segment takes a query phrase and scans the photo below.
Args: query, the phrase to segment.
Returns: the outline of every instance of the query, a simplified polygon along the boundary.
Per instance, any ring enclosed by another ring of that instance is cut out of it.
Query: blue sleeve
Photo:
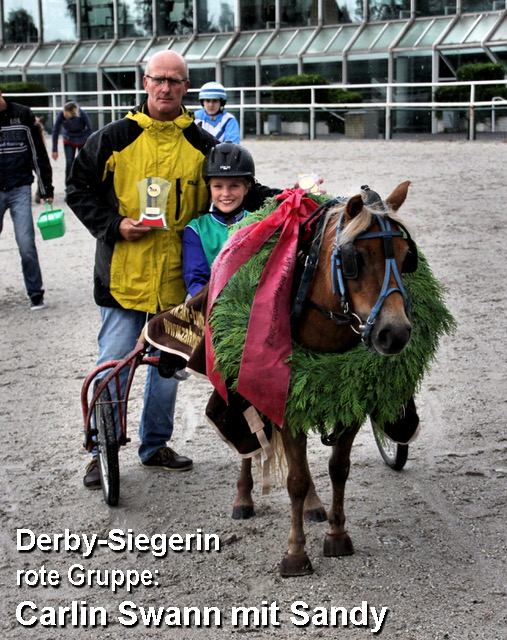
[[[52,131],[52,148],[53,152],[58,152],[58,139],[60,131],[61,126],[64,118],[63,116],[63,112],[60,112],[57,117],[54,124]]]
[[[80,112],[85,124],[85,132],[87,137],[90,137],[89,136],[93,131],[90,119],[88,115],[85,111],[81,110]]]
[[[192,296],[196,294],[210,279],[210,268],[204,252],[201,240],[198,234],[192,227],[187,225],[184,230],[182,241],[182,258],[183,276],[188,293]]]
[[[220,139],[223,141],[230,141],[236,144],[240,144],[240,129],[239,124],[236,118],[233,115],[226,123],[225,131],[223,135]]]

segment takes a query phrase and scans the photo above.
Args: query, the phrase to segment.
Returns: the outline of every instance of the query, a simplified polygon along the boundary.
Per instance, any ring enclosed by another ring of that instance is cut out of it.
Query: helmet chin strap
[[[242,203],[241,205],[232,211],[230,212],[225,213],[220,210],[216,205],[213,205],[212,212],[222,216],[223,217],[227,219],[231,218],[236,216],[244,211],[244,207]]]

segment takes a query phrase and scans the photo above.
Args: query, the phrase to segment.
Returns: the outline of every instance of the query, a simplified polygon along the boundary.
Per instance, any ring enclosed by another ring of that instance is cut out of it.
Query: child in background
[[[238,144],[240,140],[240,129],[237,119],[229,112],[225,110],[225,106],[227,98],[226,91],[222,84],[215,82],[208,82],[202,86],[199,95],[199,99],[203,107],[195,112],[195,122],[200,126],[213,135],[221,142],[232,142]]]
[[[248,216],[242,202],[254,183],[255,168],[253,159],[248,150],[236,144],[225,142],[216,146],[209,151],[203,164],[203,174],[210,191],[212,205],[209,213],[191,221],[184,229],[182,244],[183,275],[189,296],[195,295],[210,279],[211,265],[229,236],[229,226]]]

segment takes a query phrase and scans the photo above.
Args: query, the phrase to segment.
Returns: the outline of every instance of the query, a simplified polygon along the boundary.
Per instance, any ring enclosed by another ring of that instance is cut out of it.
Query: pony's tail
[[[285,487],[288,468],[282,440],[279,429],[273,425],[272,436],[270,441],[271,453],[272,455],[267,459],[260,454],[256,455],[254,459],[262,486],[262,494],[265,495],[269,494],[271,486]]]

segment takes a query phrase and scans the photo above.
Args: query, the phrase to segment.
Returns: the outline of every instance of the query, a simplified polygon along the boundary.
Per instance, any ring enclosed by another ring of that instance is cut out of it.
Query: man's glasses
[[[158,76],[153,76],[146,74],[144,75],[151,80],[156,86],[162,86],[165,82],[170,87],[176,88],[181,84],[186,82],[187,78],[180,79],[168,77]]]

